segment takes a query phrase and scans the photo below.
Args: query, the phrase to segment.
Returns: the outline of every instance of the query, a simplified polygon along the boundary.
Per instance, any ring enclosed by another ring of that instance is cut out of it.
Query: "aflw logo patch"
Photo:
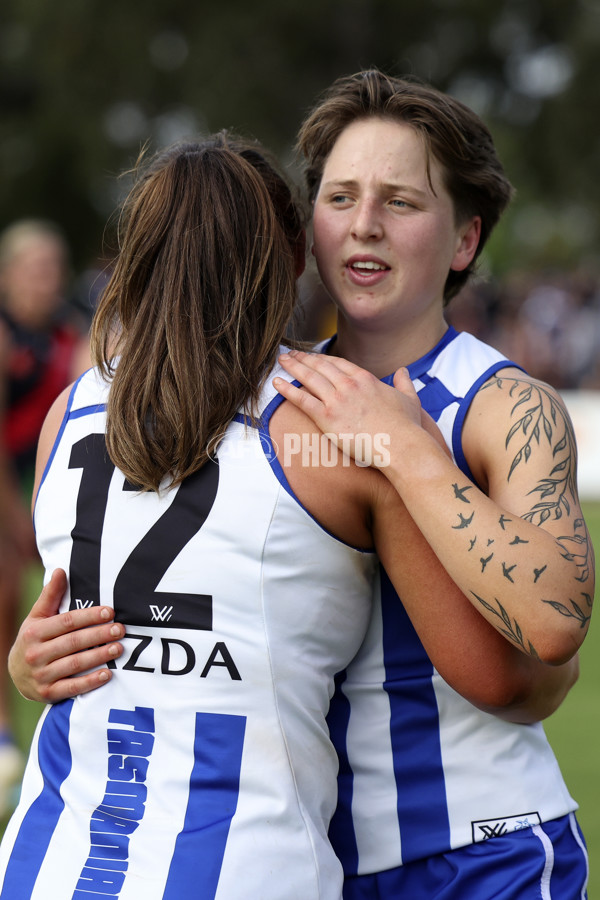
[[[78,598],[74,600],[75,608],[78,609],[82,609],[92,607],[94,604],[92,600],[88,600],[86,601]]]
[[[173,606],[163,607],[158,607],[160,606],[150,604],[151,621],[162,622],[168,622],[172,616],[173,610]]]
[[[530,813],[496,819],[482,820],[472,822],[472,832],[473,842],[479,842],[537,825],[541,824],[541,819],[538,812],[530,812]]]

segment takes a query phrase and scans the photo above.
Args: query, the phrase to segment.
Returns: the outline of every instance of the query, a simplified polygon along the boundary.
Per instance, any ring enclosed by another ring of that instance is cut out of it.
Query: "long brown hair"
[[[111,459],[137,487],[156,491],[166,475],[174,486],[202,466],[235,413],[242,408],[253,417],[260,390],[273,365],[295,304],[297,255],[293,234],[300,240],[303,222],[283,181],[253,145],[221,135],[206,141],[175,144],[137,169],[137,179],[123,206],[119,255],[93,321],[91,340],[93,359],[106,377],[112,379],[108,400],[107,445]],[[281,192],[276,209],[263,176],[241,153],[252,150],[268,168]]]
[[[326,161],[342,131],[355,121],[375,117],[408,124],[422,137],[429,159],[432,155],[441,166],[446,188],[453,200],[456,220],[459,225],[475,215],[481,216],[481,234],[476,254],[468,268],[462,271],[450,271],[446,282],[444,296],[446,303],[459,292],[474,270],[476,260],[513,194],[513,189],[498,158],[490,131],[477,114],[458,100],[417,79],[391,77],[375,68],[337,79],[323,95],[306,117],[299,131],[297,146],[306,160],[305,174],[310,201],[314,200],[319,188]]]

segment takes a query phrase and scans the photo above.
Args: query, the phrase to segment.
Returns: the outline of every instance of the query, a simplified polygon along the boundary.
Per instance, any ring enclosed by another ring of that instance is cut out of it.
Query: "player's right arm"
[[[28,699],[44,702],[55,702],[87,692],[107,682],[112,674],[106,663],[120,656],[123,650],[119,640],[125,633],[124,626],[113,621],[114,612],[110,607],[98,606],[57,614],[67,583],[66,574],[57,568],[22,624],[9,655],[8,666],[12,680],[21,694]],[[33,498],[34,503],[45,467],[64,416],[71,388],[67,387],[57,398],[48,413],[39,437]]]
[[[19,692],[28,699],[44,702],[55,702],[93,690],[109,681],[112,674],[106,663],[120,656],[123,649],[118,640],[124,636],[124,626],[113,621],[114,611],[108,607],[97,606],[56,614],[66,587],[66,574],[57,568],[22,624],[8,658],[9,673]]]
[[[551,666],[522,652],[481,615],[444,568],[389,480],[380,473],[368,483],[376,489],[370,500],[372,537],[379,556],[435,668],[454,689],[472,703],[487,712],[510,721],[528,723],[544,719],[557,709],[578,677],[579,665],[576,653],[562,665]],[[422,412],[416,394],[412,402],[415,423],[421,421]],[[348,419],[339,430],[352,432],[354,411],[351,407]],[[436,426],[422,422],[435,438]],[[436,440],[444,443],[439,432]]]

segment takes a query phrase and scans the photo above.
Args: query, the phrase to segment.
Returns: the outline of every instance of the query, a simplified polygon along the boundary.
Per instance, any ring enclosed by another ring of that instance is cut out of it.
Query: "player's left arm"
[[[397,513],[399,497],[387,479],[381,478],[374,506],[373,533],[377,552],[431,661],[444,680],[469,701],[484,711],[509,721],[526,724],[542,720],[552,714],[562,702],[578,678],[579,663],[577,654],[561,666],[550,666],[520,651],[485,620],[452,580],[411,518]]]
[[[383,462],[373,459],[397,491],[444,568],[474,606],[498,632],[526,654],[557,666],[575,655],[587,632],[594,591],[593,552],[577,495],[575,439],[570,419],[557,393],[514,370],[505,370],[486,384],[474,400],[464,427],[464,448],[475,479],[468,479],[422,426],[419,401],[405,369],[395,373],[396,392],[347,360],[296,353],[282,359],[283,366],[305,385],[302,391],[289,384],[276,385],[286,398],[302,408],[327,433],[349,437],[348,451],[356,455],[360,449],[355,434],[388,432],[389,452]]]
[[[475,601],[501,622],[509,639],[533,655],[545,653],[544,634],[534,639],[526,623],[529,609],[547,624],[547,633],[560,632],[564,635],[564,655],[569,656],[569,645],[578,648],[589,629],[595,586],[594,552],[579,500],[577,484],[577,444],[572,423],[562,398],[553,388],[514,369],[505,369],[493,376],[479,391],[467,416],[463,430],[463,450],[476,482],[501,512],[497,523],[475,517],[469,531],[469,542],[476,541],[472,551],[481,551],[481,565],[501,581],[499,586],[474,594]],[[458,480],[457,499],[465,484]],[[509,596],[510,610],[501,600]]]

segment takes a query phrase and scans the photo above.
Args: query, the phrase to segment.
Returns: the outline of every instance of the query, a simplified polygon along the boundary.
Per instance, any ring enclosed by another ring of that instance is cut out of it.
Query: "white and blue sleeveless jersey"
[[[381,872],[415,860],[562,816],[578,807],[568,792],[542,726],[511,724],[481,711],[460,696],[437,674],[385,572],[381,570],[369,631],[356,659],[338,677],[328,721],[340,759],[339,802],[329,834],[347,875]],[[462,450],[461,433],[464,420],[475,393],[497,370],[514,365],[493,349],[467,333],[457,333],[452,327],[433,350],[408,368],[424,408],[435,418],[460,469],[472,478]]]
[[[325,721],[336,675],[358,651],[368,625],[376,566],[375,554],[353,549],[326,532],[292,495],[272,451],[268,430],[269,418],[282,399],[267,382],[260,404],[261,428],[254,428],[240,416],[229,426],[213,460],[174,490],[140,493],[109,460],[105,445],[107,387],[91,369],[75,386],[37,498],[35,517],[38,546],[48,575],[58,566],[69,572],[69,589],[61,610],[97,604],[115,605],[116,619],[126,624],[125,649],[107,686],[45,709],[34,737],[19,805],[7,829],[0,854],[0,899],[7,900],[341,900],[343,872],[326,836],[337,797],[337,760]]]

